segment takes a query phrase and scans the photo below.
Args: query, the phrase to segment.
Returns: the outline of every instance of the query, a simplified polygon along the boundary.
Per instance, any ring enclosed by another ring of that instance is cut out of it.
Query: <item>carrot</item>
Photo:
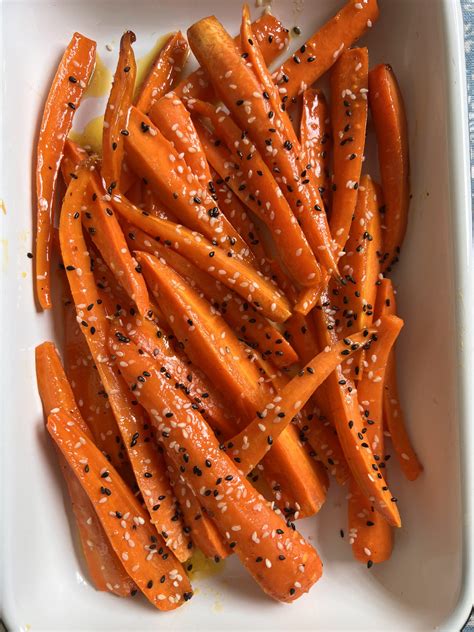
[[[308,590],[321,575],[321,563],[315,550],[295,531],[288,527],[283,519],[273,511],[263,498],[241,474],[235,465],[220,448],[218,442],[200,415],[190,407],[184,408],[187,402],[184,396],[165,380],[145,355],[131,343],[120,343],[121,331],[119,336],[109,339],[111,353],[121,353],[125,365],[122,372],[130,387],[144,371],[147,377],[139,390],[140,403],[148,410],[157,429],[157,438],[163,445],[168,455],[199,499],[205,510],[214,517],[215,523],[220,532],[228,541],[230,547],[266,593],[279,601],[292,601]],[[269,537],[263,537],[268,531]]]
[[[392,348],[387,363],[384,386],[383,403],[383,412],[384,424],[389,434],[401,469],[407,479],[413,481],[422,473],[423,468],[412,445],[407,431],[403,413],[399,400],[396,365],[395,348]],[[382,279],[378,289],[375,307],[375,317],[379,318],[388,314],[396,315],[396,302],[392,282],[388,279]]]
[[[68,465],[58,451],[59,465],[67,486],[73,511],[78,529],[82,548],[91,579],[98,590],[104,591],[108,590],[120,596],[128,596],[135,587],[125,571],[110,544],[91,503]],[[44,409],[45,423],[49,414],[53,411],[63,410],[82,430],[87,436],[91,437],[90,430],[83,420],[78,409],[70,386],[63,370],[56,347],[53,343],[46,342],[35,348],[38,389]]]
[[[145,114],[149,113],[154,103],[168,92],[173,86],[177,78],[181,73],[187,59],[189,51],[187,43],[181,32],[179,31],[170,36],[165,44],[154,59],[147,76],[140,87],[135,102],[136,107]]]
[[[291,55],[274,74],[276,84],[285,90],[284,94],[290,99],[303,92],[333,66],[339,56],[365,33],[367,29],[372,27],[379,17],[379,12],[377,0],[349,0],[342,9],[308,39],[295,54]]]
[[[136,64],[132,46],[136,39],[135,34],[131,31],[126,31],[121,37],[119,56],[112,86],[105,112],[104,119],[102,149],[102,167],[101,172],[105,188],[110,195],[115,188],[120,187],[120,178],[124,153],[124,137],[122,133],[127,127],[128,110],[132,102],[136,75]]]
[[[142,181],[141,186],[141,199],[143,206],[143,210],[149,213],[150,215],[177,223],[177,219],[174,214],[159,201],[150,187]],[[134,205],[138,206],[128,194],[127,197]]]
[[[294,280],[303,285],[314,285],[321,277],[320,269],[301,228],[297,222],[288,203],[284,197],[270,170],[265,163],[260,153],[235,124],[230,116],[225,115],[222,110],[201,102],[196,101],[188,104],[193,110],[210,119],[219,137],[223,139],[229,149],[228,153],[213,140],[202,127],[197,126],[208,160],[233,191],[265,224],[269,229],[279,255]]]
[[[390,65],[382,63],[369,72],[369,102],[377,139],[378,157],[385,202],[382,237],[383,241],[382,267],[384,272],[388,272],[397,260],[406,231],[410,196],[409,189],[409,155],[407,122],[403,98],[396,77]]]
[[[200,235],[177,224],[146,215],[127,201],[123,196],[113,195],[112,202],[114,207],[124,219],[179,252],[202,270],[206,271],[212,276],[253,304],[261,314],[276,322],[284,322],[290,315],[289,303],[283,295],[268,281],[261,276],[249,265],[226,253],[223,249],[217,248],[206,240]]]
[[[396,504],[397,500],[390,491],[382,474],[379,469],[370,446],[365,439],[363,431],[366,427],[360,413],[356,390],[353,382],[342,373],[342,368],[338,367],[326,380],[326,388],[331,408],[330,412],[336,429],[341,446],[352,474],[362,492],[368,498],[373,497],[374,508],[384,516],[390,525],[400,527],[401,521]],[[328,295],[323,293],[319,307],[313,311],[318,334],[318,341],[321,348],[332,344],[336,337],[334,329],[334,315]]]
[[[261,460],[270,449],[273,442],[289,424],[294,416],[298,414],[318,387],[334,370],[345,356],[345,351],[352,353],[363,345],[367,343],[366,337],[360,332],[348,338],[340,341],[330,348],[318,354],[287,384],[269,401],[259,415],[237,435],[231,438],[225,446],[232,458],[238,457],[238,467],[247,475]]]
[[[289,40],[288,35],[288,31],[274,16],[269,13],[264,13],[262,16],[252,23],[252,31],[255,38],[259,41],[266,63],[269,64],[276,58],[287,45]],[[194,98],[212,102],[216,97],[212,85],[203,69],[199,68],[184,79],[176,86],[176,91],[177,95],[185,100]],[[234,40],[238,47],[240,41],[240,37],[238,35]]]
[[[357,190],[359,186],[365,143],[368,105],[367,99],[368,83],[368,48],[356,48],[344,52],[335,64],[331,74],[331,118],[333,130],[333,149],[334,171],[332,204],[330,226],[332,234],[338,245],[340,251],[345,247],[357,201]]]
[[[45,103],[39,135],[36,154],[36,283],[37,299],[44,310],[52,307],[50,290],[52,234],[54,211],[54,198],[57,178],[67,136],[71,128],[74,112],[78,107],[93,70],[95,62],[96,43],[76,32],[73,36],[61,60]]]
[[[72,179],[64,198],[60,220],[60,238],[61,250],[71,291],[76,307],[77,315],[94,361],[96,365],[122,436],[138,485],[153,522],[179,557],[185,560],[189,554],[187,537],[178,521],[174,520],[175,513],[174,498],[169,492],[169,485],[161,456],[152,441],[146,418],[126,388],[116,370],[109,361],[106,340],[109,326],[105,311],[91,269],[91,262],[76,209],[81,207],[88,189],[89,171],[87,167],[78,170],[77,179]]]
[[[300,126],[300,140],[305,162],[310,165],[316,185],[322,197],[326,211],[329,212],[330,180],[329,163],[332,146],[331,129],[328,106],[323,92],[319,90],[308,89],[303,92],[302,110]]]
[[[96,512],[114,550],[129,575],[149,601],[159,610],[173,610],[192,597],[191,586],[181,565],[159,535],[155,535],[156,531],[146,512],[115,470],[87,436],[80,429],[77,423],[66,414],[61,412],[49,414],[47,427],[51,436],[59,448],[87,494]]]
[[[379,330],[378,339],[372,346],[369,354],[368,369],[358,386],[358,399],[368,423],[366,436],[366,441],[370,444],[377,462],[379,469],[385,467],[382,413],[382,406],[386,365],[392,348],[402,326],[403,322],[395,316],[387,315],[382,318]],[[379,563],[389,559],[392,549],[392,530],[385,518],[375,511],[371,503],[358,489],[357,485],[351,481],[351,495],[348,506],[349,530],[349,535],[352,540],[352,549],[354,557],[359,561],[366,563]]]
[[[334,257],[333,248],[326,219],[319,194],[310,177],[301,176],[304,166],[299,158],[300,148],[288,117],[281,107],[282,103],[277,103],[277,109],[263,94],[271,96],[265,89],[262,93],[260,85],[263,75],[256,76],[239,54],[229,35],[213,16],[199,21],[188,30],[188,37],[190,45],[198,60],[209,75],[218,95],[229,109],[231,114],[240,128],[247,131],[270,169],[279,170],[276,181],[283,184],[286,177],[286,185],[281,189],[295,215],[301,223],[304,232],[320,263],[329,269],[336,271],[337,267]],[[258,62],[261,72],[265,72],[265,66],[256,42],[245,51],[253,50],[252,64],[255,69]],[[270,117],[275,118],[275,132],[268,132]],[[297,181],[298,186],[287,185]]]
[[[88,152],[83,148],[68,137],[65,142],[63,151],[64,153],[62,158],[60,167],[62,176],[66,186],[69,184],[71,178],[74,177],[76,171],[82,161],[86,160],[89,156]]]

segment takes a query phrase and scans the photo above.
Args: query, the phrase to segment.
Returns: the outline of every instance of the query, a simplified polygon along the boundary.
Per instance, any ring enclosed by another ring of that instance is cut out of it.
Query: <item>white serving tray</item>
[[[308,594],[291,606],[280,605],[263,596],[235,558],[225,562],[223,572],[196,581],[197,594],[189,604],[172,613],[158,613],[142,599],[124,600],[94,590],[87,580],[64,503],[64,495],[51,447],[45,435],[34,373],[34,345],[55,337],[57,314],[38,314],[33,299],[31,261],[26,257],[31,248],[32,155],[43,102],[57,63],[73,31],[78,30],[97,40],[101,57],[114,66],[120,32],[131,27],[137,34],[138,57],[149,49],[159,35],[186,26],[203,16],[214,12],[234,33],[238,30],[240,3],[236,0],[135,0],[131,2],[116,0],[4,0],[1,4],[2,32],[1,136],[2,154],[0,196],[5,202],[6,215],[1,214],[1,359],[2,453],[0,557],[1,603],[4,621],[9,630],[83,630],[88,631],[169,630],[426,630],[437,628],[460,630],[469,613],[472,591],[471,469],[466,455],[472,442],[472,345],[468,283],[471,229],[462,22],[458,0],[380,0],[383,17],[363,42],[369,45],[371,66],[384,60],[393,64],[406,99],[410,131],[413,198],[408,232],[397,274],[400,312],[406,321],[398,349],[402,397],[413,439],[426,469],[419,481],[409,484],[394,472],[390,481],[399,499],[404,526],[397,534],[392,560],[370,571],[353,561],[347,540],[340,539],[339,530],[346,527],[345,493],[333,484],[328,501],[317,518],[306,520],[302,530],[313,539],[326,566],[322,580]],[[338,0],[274,0],[274,12],[288,26],[300,25],[303,35],[292,43],[293,49],[344,2]]]

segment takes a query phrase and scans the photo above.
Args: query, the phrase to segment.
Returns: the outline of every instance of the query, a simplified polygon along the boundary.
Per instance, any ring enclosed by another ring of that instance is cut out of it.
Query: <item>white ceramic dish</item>
[[[406,99],[410,130],[413,196],[408,234],[396,279],[400,284],[399,305],[406,324],[399,346],[401,388],[412,435],[427,471],[415,484],[408,484],[394,474],[392,483],[400,498],[404,527],[396,536],[394,557],[382,567],[368,570],[352,561],[350,547],[338,534],[346,524],[344,493],[333,486],[328,502],[317,519],[307,520],[303,528],[317,546],[325,563],[324,577],[309,594],[290,607],[266,600],[235,559],[226,562],[223,572],[196,582],[198,593],[191,603],[171,614],[157,613],[142,600],[122,600],[96,591],[88,584],[73,540],[53,454],[44,434],[34,375],[34,345],[55,335],[54,315],[36,313],[32,292],[31,265],[25,254],[31,249],[31,169],[34,140],[45,94],[63,47],[75,29],[97,39],[101,56],[113,66],[119,35],[126,28],[136,30],[138,55],[149,49],[158,35],[186,26],[204,15],[215,12],[234,32],[238,29],[240,3],[184,0],[86,1],[4,0],[1,6],[2,30],[2,151],[1,192],[7,215],[0,215],[2,234],[1,248],[2,418],[1,602],[4,621],[10,630],[249,630],[426,630],[438,627],[458,631],[468,616],[472,594],[472,536],[470,492],[471,472],[466,453],[472,439],[473,398],[467,387],[472,374],[468,279],[471,240],[462,22],[457,0],[380,0],[383,17],[364,41],[369,47],[372,64],[388,60],[395,68]],[[303,32],[299,42],[333,13],[343,0],[274,0],[274,12],[290,27],[298,23]],[[113,43],[113,54],[104,46]]]

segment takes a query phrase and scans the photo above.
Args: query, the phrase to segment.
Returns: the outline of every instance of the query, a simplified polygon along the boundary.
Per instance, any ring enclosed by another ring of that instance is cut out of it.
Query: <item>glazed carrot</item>
[[[110,194],[115,188],[120,187],[120,178],[124,153],[124,137],[122,133],[127,127],[128,110],[132,103],[136,74],[136,64],[132,45],[137,38],[132,31],[126,31],[121,37],[119,56],[112,86],[105,112],[104,119],[102,149],[102,165],[101,172],[105,188]]]
[[[192,110],[210,119],[219,139],[213,139],[201,125],[197,126],[206,155],[211,164],[232,190],[268,227],[279,255],[292,277],[298,283],[304,285],[314,285],[321,276],[321,271],[306,238],[281,190],[259,152],[255,147],[235,124],[221,109],[195,100],[192,104]],[[230,152],[218,144],[222,137]]]
[[[320,385],[334,370],[346,356],[345,351],[352,353],[366,343],[366,337],[360,332],[344,340],[339,341],[333,346],[317,355],[283,388],[269,401],[259,415],[237,435],[231,438],[226,444],[226,449],[232,458],[239,457],[238,466],[246,475],[250,472],[270,450],[273,442],[291,422],[292,418],[300,412],[311,396]]]
[[[128,295],[135,303],[140,313],[145,314],[149,308],[148,292],[143,278],[137,269],[137,264],[131,255],[128,249],[126,240],[115,213],[107,202],[103,198],[99,178],[95,173],[91,173],[88,204],[87,199],[82,203],[87,205],[87,212],[82,213],[82,221],[90,236],[104,260]]]
[[[270,64],[281,52],[288,44],[288,31],[274,16],[269,13],[264,13],[262,16],[252,23],[252,29],[254,36],[258,41],[262,50],[266,63]],[[184,79],[176,86],[176,94],[185,100],[194,98],[209,101],[215,100],[216,98],[212,85],[203,69],[199,68]],[[237,46],[240,44],[240,37],[238,36],[233,39]]]
[[[363,35],[377,21],[379,14],[377,0],[349,0],[342,9],[308,39],[295,54],[289,57],[274,75],[277,84],[286,90],[285,94],[290,99],[308,88],[334,64],[341,54]]]
[[[115,470],[87,436],[80,429],[67,413],[50,413],[47,426],[49,433],[59,448],[90,499],[113,548],[128,574],[151,603],[160,610],[173,610],[192,597],[191,586],[181,565],[156,531],[146,512]]]
[[[64,145],[64,151],[60,167],[62,176],[66,186],[69,184],[71,178],[74,177],[76,171],[82,161],[87,159],[89,156],[88,152],[78,144],[68,138],[67,138]]]
[[[150,187],[142,181],[141,186],[141,201],[143,205],[143,210],[156,217],[177,223],[177,219],[174,214],[159,201]],[[134,205],[138,206],[128,194],[127,197]]]
[[[145,114],[149,113],[154,103],[168,92],[173,86],[182,71],[187,59],[189,51],[187,43],[181,32],[179,31],[171,35],[163,47],[158,53],[151,66],[147,76],[140,87],[135,103],[136,107]]]
[[[330,412],[335,425],[339,440],[351,472],[359,487],[367,498],[373,497],[373,502],[376,510],[380,512],[392,526],[402,526],[395,498],[390,491],[378,466],[370,446],[365,440],[363,431],[365,427],[359,408],[356,389],[352,381],[342,374],[342,370],[339,366],[326,380],[326,387],[331,408]],[[313,311],[318,334],[318,340],[321,348],[331,345],[336,336],[334,329],[334,315],[328,295],[323,293],[319,307]]]
[[[172,461],[165,455],[170,481],[182,512],[184,522],[191,538],[195,546],[199,548],[205,556],[213,559],[217,562],[229,556],[231,550],[221,536],[215,524],[212,520],[202,508],[197,497],[191,488],[187,486],[186,479],[179,472]]]
[[[340,251],[345,247],[356,205],[364,151],[368,106],[367,98],[368,84],[368,48],[356,48],[344,52],[335,64],[331,74],[331,118],[333,130],[333,146],[334,176],[330,226],[332,234],[338,245]]]
[[[310,165],[316,185],[322,197],[327,212],[329,210],[330,180],[329,163],[332,146],[331,129],[328,106],[323,92],[319,90],[307,89],[303,94],[300,128],[300,140],[305,162]]]
[[[279,601],[292,601],[308,590],[321,575],[321,563],[316,552],[298,533],[287,526],[284,520],[273,511],[264,499],[240,473],[236,466],[220,448],[218,442],[198,412],[189,407],[184,396],[165,380],[145,355],[141,355],[133,344],[117,342],[121,332],[116,332],[119,336],[110,339],[111,351],[123,353],[124,366],[122,372],[129,385],[134,385],[137,375],[147,375],[140,391],[140,403],[148,410],[157,429],[157,437],[166,449],[168,456],[182,473],[187,483],[194,491],[203,507],[214,517],[216,525],[220,532],[228,541],[231,548],[266,593]],[[180,451],[173,446],[179,446]]]
[[[143,182],[137,178],[127,192],[127,197],[134,205],[139,206],[143,205],[143,187],[142,189]]]
[[[273,107],[269,99],[265,98],[263,93],[270,95],[259,86],[263,75],[256,76],[243,60],[229,35],[213,16],[199,21],[188,30],[188,37],[190,45],[198,60],[209,75],[218,95],[229,109],[232,116],[239,127],[247,131],[270,169],[279,169],[276,181],[283,183],[285,177],[287,184],[283,186],[282,191],[297,218],[301,223],[304,233],[321,264],[335,272],[337,268],[326,218],[318,191],[311,179],[300,175],[304,170],[304,166],[299,157],[300,149],[288,118],[278,102],[278,108]],[[265,66],[256,42],[245,52],[253,51],[252,63],[255,68],[258,60],[261,71],[265,73]],[[269,117],[275,118],[275,127],[269,128]],[[298,182],[298,186],[287,185],[289,182]],[[268,132],[270,128],[276,132]]]
[[[124,219],[148,233],[179,252],[202,270],[206,271],[212,276],[253,304],[261,314],[276,322],[283,322],[291,315],[288,301],[271,283],[262,277],[251,267],[234,257],[228,256],[223,249],[217,248],[207,241],[200,235],[177,224],[146,215],[119,195],[113,195],[112,202],[114,207]]]
[[[406,230],[408,217],[409,197],[409,155],[407,122],[403,98],[393,70],[388,64],[382,64],[369,71],[369,102],[376,133],[380,171],[385,201],[385,209],[383,221],[383,271],[389,271],[392,265],[397,261]]]
[[[388,315],[382,317],[377,340],[372,346],[368,358],[368,368],[358,387],[358,398],[364,414],[370,424],[367,426],[366,441],[370,444],[377,462],[379,469],[385,467],[384,454],[384,443],[382,413],[382,405],[386,364],[394,343],[404,322],[394,316]],[[356,484],[352,480],[351,485],[351,496],[348,503],[349,537],[353,539],[352,546],[353,555],[359,561],[366,563],[379,563],[385,561],[390,557],[392,549],[392,530],[384,517],[375,511],[371,503],[359,490]]]
[[[71,291],[76,307],[77,315],[94,361],[96,365],[122,436],[123,441],[139,487],[153,522],[166,539],[169,545],[182,560],[189,556],[187,537],[178,521],[174,520],[175,512],[174,498],[169,492],[169,485],[161,456],[151,440],[152,436],[144,412],[134,404],[134,400],[109,359],[106,339],[109,328],[109,324],[91,268],[91,260],[82,231],[82,227],[76,209],[81,207],[87,193],[90,172],[87,167],[79,169],[76,179],[72,180],[65,195],[60,218],[60,238],[61,250]]]
[[[298,298],[294,306],[294,312],[302,315],[306,317],[317,304],[320,298],[322,292],[327,286],[329,279],[329,275],[325,274],[318,286],[311,288],[305,288],[298,296]]]
[[[95,61],[96,43],[75,32],[61,60],[45,103],[39,135],[36,156],[36,252],[35,256],[36,292],[40,306],[44,309],[50,309],[52,305],[50,291],[50,268],[55,188],[66,139],[71,127],[74,114],[80,103],[83,94],[94,68]]]
[[[91,579],[98,590],[114,592],[120,596],[128,596],[135,587],[125,571],[110,544],[91,503],[67,463],[58,451],[59,465],[67,486],[80,537],[82,548]],[[38,346],[35,351],[38,388],[44,410],[45,422],[52,411],[62,410],[76,423],[87,436],[91,438],[90,430],[83,420],[75,402],[74,397],[60,361],[57,349],[53,343],[47,342]]]
[[[422,473],[423,468],[412,445],[407,431],[403,412],[399,400],[396,365],[395,347],[393,348],[388,359],[385,376],[383,402],[383,412],[384,424],[389,433],[401,469],[407,479],[413,481]],[[382,279],[378,289],[375,307],[375,317],[379,318],[387,314],[396,315],[396,302],[392,284],[389,279]]]

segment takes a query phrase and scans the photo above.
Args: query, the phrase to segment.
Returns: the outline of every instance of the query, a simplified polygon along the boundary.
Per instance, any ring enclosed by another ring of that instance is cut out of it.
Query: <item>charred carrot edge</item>
[[[210,119],[219,139],[213,139],[202,126],[198,127],[206,156],[216,170],[242,202],[250,207],[266,225],[270,231],[279,255],[291,276],[298,283],[304,285],[315,285],[321,277],[321,271],[308,242],[281,190],[258,150],[249,141],[228,115],[207,103],[194,101],[188,105],[194,111],[205,117]],[[218,144],[222,138],[227,146],[230,155],[225,155],[225,149]]]
[[[136,479],[153,522],[161,533],[165,533],[167,541],[179,557],[185,558],[190,555],[187,546],[187,538],[179,521],[172,520],[175,513],[174,498],[169,492],[169,486],[161,457],[152,441],[151,430],[147,427],[147,419],[139,408],[133,404],[134,400],[109,360],[106,341],[109,325],[101,299],[91,269],[91,260],[82,231],[81,223],[76,210],[84,204],[90,171],[85,167],[78,170],[77,179],[72,180],[66,192],[60,216],[60,245],[67,276],[81,326],[91,353],[96,365],[122,436]],[[161,495],[164,499],[158,500]]]
[[[364,495],[368,498],[373,497],[373,503],[375,507],[385,518],[390,525],[400,527],[401,522],[395,498],[391,492],[379,469],[370,446],[365,440],[363,431],[366,427],[360,413],[356,390],[353,382],[343,374],[340,365],[328,378],[325,383],[331,408],[332,416],[341,446],[352,474]],[[323,294],[320,303],[313,312],[317,329],[320,348],[330,345],[336,335],[334,331],[334,317],[328,294]]]
[[[137,38],[132,31],[126,31],[121,37],[119,56],[112,86],[106,108],[104,118],[102,149],[102,167],[101,172],[105,188],[110,195],[115,188],[120,187],[120,178],[124,153],[124,137],[121,131],[126,130],[128,113],[129,108],[132,103],[136,74],[136,63],[132,45]]]
[[[258,464],[266,453],[270,451],[273,442],[291,422],[292,418],[300,412],[313,393],[346,356],[345,351],[352,353],[368,342],[365,336],[360,332],[344,340],[340,340],[334,345],[316,356],[283,388],[269,401],[257,417],[237,435],[231,438],[226,444],[226,449],[232,458],[239,457],[238,466],[246,475]]]
[[[201,143],[189,113],[175,93],[170,92],[153,106],[150,117],[153,122],[168,141],[172,142],[175,148],[179,153],[184,155],[184,160],[196,180],[196,195],[205,206],[211,206],[210,218],[210,225],[214,227],[214,238],[220,238],[221,234],[226,235],[236,253],[243,259],[253,264],[255,260],[252,253],[241,236],[222,213],[208,190],[211,175]]]
[[[137,269],[137,263],[131,255],[124,235],[116,215],[102,194],[101,187],[98,176],[91,172],[89,192],[90,200],[88,207],[88,212],[82,213],[82,221],[90,236],[104,260],[128,295],[135,303],[140,313],[145,314],[149,308],[149,300],[147,288],[142,276]]]
[[[228,257],[224,250],[214,246],[199,234],[180,225],[147,215],[135,207],[122,196],[114,194],[112,201],[114,207],[124,219],[175,250],[191,261],[199,268],[205,271],[254,305],[261,314],[276,322],[284,322],[291,314],[288,301],[272,284],[257,273],[254,268],[234,257]]]
[[[413,481],[422,473],[423,468],[413,447],[406,426],[403,411],[400,404],[398,391],[395,348],[393,348],[388,359],[385,376],[383,403],[383,412],[384,424],[390,435],[392,444],[396,453],[400,468],[407,479]],[[396,315],[396,302],[392,282],[388,279],[382,279],[378,289],[375,307],[375,317],[379,318],[387,314]]]
[[[334,164],[333,189],[330,225],[331,233],[338,245],[339,251],[343,250],[347,240],[356,204],[364,151],[368,108],[367,94],[368,90],[368,48],[356,48],[344,52],[333,67],[331,75],[331,117],[333,132],[333,160]]]
[[[330,188],[330,175],[329,166],[332,147],[332,132],[328,106],[323,92],[319,90],[307,89],[303,94],[300,128],[300,140],[305,162],[310,165],[315,183],[322,197],[326,211],[329,212]]]
[[[80,537],[82,548],[91,579],[98,590],[107,590],[123,597],[129,596],[135,586],[128,576],[108,541],[107,537],[97,517],[93,506],[59,451],[58,453],[59,465],[67,486]],[[67,414],[90,439],[92,436],[78,409],[69,383],[66,377],[55,345],[49,341],[37,346],[35,351],[38,388],[44,411],[45,423],[49,414],[61,410]]]
[[[67,137],[64,146],[64,153],[60,164],[61,174],[66,185],[66,187],[69,183],[71,178],[73,178],[81,162],[89,157],[88,152],[78,144]]]
[[[146,251],[163,260],[169,265],[195,289],[201,292],[214,308],[218,310],[239,337],[256,348],[277,366],[288,366],[298,361],[298,356],[291,346],[281,335],[280,331],[253,308],[244,300],[186,259],[178,253],[150,238],[144,233],[138,229],[130,228],[128,232],[129,246],[141,249],[145,246]],[[146,248],[145,241],[152,245]]]
[[[259,41],[266,63],[269,64],[276,58],[287,45],[289,40],[288,35],[288,30],[284,28],[280,21],[269,13],[266,13],[252,23],[252,31],[255,38]],[[216,97],[211,84],[203,69],[199,68],[184,79],[176,86],[176,93],[185,100],[193,98],[200,99],[207,101],[213,101]],[[240,42],[240,36],[234,37],[234,41],[238,46]]]
[[[45,103],[36,152],[36,228],[35,281],[37,298],[42,309],[52,308],[50,282],[51,271],[50,264],[51,254],[55,188],[66,139],[71,128],[74,112],[79,106],[83,94],[92,73],[95,63],[96,43],[76,32],[68,45],[59,65]]]
[[[165,453],[165,458],[167,465],[169,478],[176,497],[179,503],[185,525],[185,529],[189,530],[189,534],[195,546],[200,549],[205,556],[213,559],[217,562],[227,557],[231,554],[231,550],[223,539],[214,523],[200,505],[198,498],[188,486],[185,479],[175,466],[172,460],[168,459]]]
[[[147,76],[140,87],[135,102],[136,107],[145,114],[149,113],[154,103],[168,92],[173,86],[177,78],[181,73],[186,62],[189,52],[189,48],[185,39],[180,31],[171,35],[163,47],[159,52],[153,61]]]
[[[326,217],[320,196],[310,177],[301,180],[301,174],[304,170],[304,166],[299,157],[300,151],[299,144],[289,126],[274,127],[275,132],[269,132],[268,122],[270,116],[276,116],[269,99],[265,98],[261,89],[259,80],[239,54],[231,38],[216,18],[210,17],[199,21],[188,29],[188,39],[191,47],[198,60],[209,75],[216,91],[229,110],[237,125],[248,132],[270,169],[279,169],[279,174],[276,178],[277,183],[298,181],[299,187],[284,185],[282,191],[302,227],[308,241],[321,264],[336,273],[337,267]],[[281,103],[278,108],[278,121],[281,119],[285,104]],[[255,42],[253,47],[254,51],[258,48]],[[265,141],[271,141],[271,146]]]
[[[236,466],[220,448],[218,442],[198,412],[187,406],[186,398],[164,379],[145,355],[141,355],[132,343],[120,343],[116,337],[110,339],[111,353],[123,353],[123,375],[130,386],[134,383],[138,374],[148,373],[140,392],[140,402],[149,412],[157,430],[157,438],[163,445],[168,455],[193,490],[204,508],[213,518],[217,527],[247,569],[265,592],[275,599],[282,601],[292,601],[308,590],[321,575],[321,563],[315,550],[295,531],[288,527],[283,519],[273,511],[264,499],[240,473]],[[286,554],[282,555],[281,547],[287,545]],[[175,445],[180,447],[181,451],[174,450]],[[268,531],[271,537],[262,537]]]
[[[358,400],[365,416],[370,423],[367,428],[366,439],[371,446],[379,468],[385,469],[382,407],[385,373],[389,355],[402,326],[403,322],[395,316],[388,315],[382,317],[377,340],[372,346],[369,354],[367,354],[369,367],[358,387]],[[356,484],[352,480],[348,507],[349,529],[349,537],[353,539],[352,549],[355,559],[369,565],[386,561],[391,556],[393,541],[391,528],[382,515],[375,511],[371,503],[358,489]]]
[[[403,99],[397,80],[391,66],[382,64],[369,71],[369,102],[376,134],[380,171],[385,201],[382,262],[383,272],[389,272],[393,264],[397,261],[406,230],[408,218],[409,196],[409,155],[407,121]]]
[[[284,90],[283,94],[290,99],[308,88],[334,64],[341,54],[363,35],[377,21],[379,14],[377,0],[349,0],[344,7],[306,41],[295,54],[291,55],[274,74],[276,83]]]
[[[73,420],[64,412],[49,414],[47,429],[87,494],[97,514],[111,545],[126,571],[148,600],[159,610],[173,610],[192,597],[192,590],[184,569],[160,536],[155,536],[156,532],[147,513],[123,481],[119,474]]]

